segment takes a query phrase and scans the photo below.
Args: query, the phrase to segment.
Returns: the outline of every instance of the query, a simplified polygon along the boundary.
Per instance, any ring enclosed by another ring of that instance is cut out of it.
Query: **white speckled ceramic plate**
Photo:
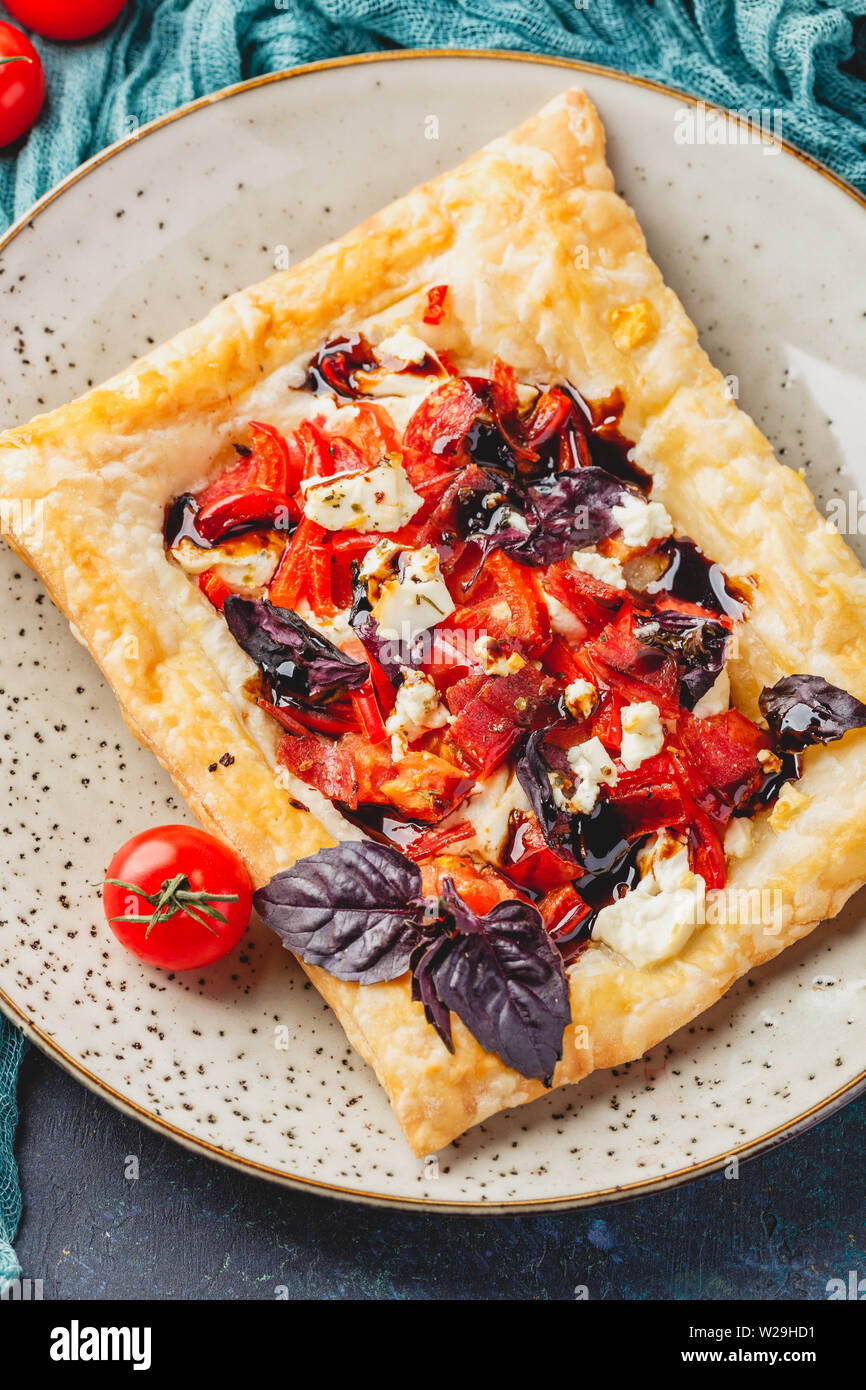
[[[411,1157],[373,1075],[347,1045],[342,1030],[284,951],[259,927],[236,956],[195,978],[172,978],[138,965],[107,932],[95,892],[113,848],[146,825],[187,818],[167,777],[128,734],[109,691],[34,577],[2,548],[3,646],[0,655],[0,852],[4,888],[0,936],[0,1003],[76,1075],[146,1121],[227,1162],[357,1199],[494,1210],[578,1204],[673,1183],[777,1142],[850,1098],[864,1083],[866,901],[861,894],[834,923],[736,987],[716,1007],[641,1061],[492,1120],[425,1165]],[[822,503],[864,483],[862,357],[863,296],[849,270],[866,262],[866,218],[851,191],[787,151],[755,144],[678,144],[689,102],[673,93],[574,65],[487,55],[405,55],[321,66],[247,85],[158,123],[82,169],[7,238],[1,257],[8,326],[0,338],[3,426],[63,402],[201,315],[221,296],[270,273],[281,247],[297,260],[415,183],[452,164],[575,80],[584,84],[605,121],[617,184],[636,209],[656,259],[680,294],[718,365],[738,378],[740,399],[793,467],[805,469]],[[279,1050],[277,1024],[288,1028],[288,1050]]]

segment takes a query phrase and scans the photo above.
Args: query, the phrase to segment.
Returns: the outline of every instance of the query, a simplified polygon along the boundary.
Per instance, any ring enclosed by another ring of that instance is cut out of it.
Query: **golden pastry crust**
[[[462,369],[485,366],[498,353],[526,380],[569,379],[590,400],[621,390],[626,404],[621,426],[681,531],[690,534],[732,576],[751,576],[756,596],[730,668],[736,704],[753,716],[760,687],[794,670],[819,674],[866,700],[866,575],[839,536],[825,525],[801,479],[776,461],[768,442],[735,403],[697,342],[696,331],[650,258],[634,214],[613,191],[600,120],[584,93],[575,88],[455,170],[414,191],[304,263],[224,301],[206,318],[87,396],[0,437],[0,490],[11,518],[9,541],[40,576],[109,679],[131,730],[167,768],[197,817],[242,854],[256,883],[333,840],[315,816],[297,808],[274,778],[275,731],[239,694],[251,667],[195,584],[164,556],[162,533],[164,503],[226,465],[233,440],[269,398],[267,385],[336,330],[395,317],[430,336],[420,320],[426,286],[449,284],[449,317],[432,335]],[[556,1085],[636,1057],[713,1003],[735,979],[836,913],[866,877],[866,736],[852,733],[842,743],[808,752],[799,801],[756,819],[748,856],[732,861],[728,901],[750,902],[749,889],[778,894],[770,922],[708,920],[675,960],[635,969],[600,942],[591,944],[570,970],[572,1017]],[[361,988],[310,967],[309,974],[387,1090],[407,1138],[417,1154],[432,1152],[495,1111],[535,1098],[543,1091],[485,1052],[455,1017],[456,1055],[450,1056],[409,996],[407,979]],[[39,502],[38,526],[15,523],[15,504]],[[234,754],[232,766],[209,770],[225,751]]]

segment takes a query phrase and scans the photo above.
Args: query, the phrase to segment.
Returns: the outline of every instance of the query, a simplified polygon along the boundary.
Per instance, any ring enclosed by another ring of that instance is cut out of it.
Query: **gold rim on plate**
[[[506,1201],[447,1201],[426,1197],[413,1198],[341,1186],[286,1172],[233,1153],[185,1131],[134,1102],[88,1070],[26,1016],[1,988],[0,1008],[31,1039],[87,1087],[157,1132],[166,1132],[187,1149],[205,1153],[217,1161],[295,1189],[340,1197],[360,1204],[436,1211],[446,1214],[500,1214],[546,1212],[599,1204],[658,1191],[719,1170],[732,1160],[755,1157],[828,1117],[866,1088],[866,1070],[816,1104],[785,1123],[748,1142],[713,1157],[666,1174],[577,1195],[543,1199],[517,1199]],[[200,98],[150,122],[90,158],[47,192],[0,237],[0,252],[55,199],[91,171],[148,134],[209,105],[255,88],[330,69],[373,63],[435,58],[486,59],[541,64],[595,75],[645,88],[696,106],[702,99],[655,81],[576,60],[495,50],[453,49],[406,49],[328,59],[253,78]],[[866,209],[866,196],[817,160],[781,137],[778,142],[784,150],[837,187]],[[730,114],[715,103],[703,102],[708,109]]]

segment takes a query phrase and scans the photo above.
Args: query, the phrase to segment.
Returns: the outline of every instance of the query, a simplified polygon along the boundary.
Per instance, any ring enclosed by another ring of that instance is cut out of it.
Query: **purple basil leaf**
[[[471,466],[464,470],[443,498],[443,504],[448,505],[455,499],[457,503],[457,527],[459,535],[476,543],[484,559],[492,550],[501,549],[516,556],[531,539],[531,529],[537,525],[537,520],[529,507],[526,497],[501,475],[488,468]]]
[[[372,842],[345,842],[333,848],[324,849],[274,876],[254,897],[255,908],[265,923],[280,936],[285,946],[309,964],[319,965],[339,979],[369,984],[397,978],[407,971],[413,953],[425,937],[425,906],[420,900],[421,874],[417,866],[392,847]]]
[[[383,637],[376,619],[369,613],[362,613],[353,624],[356,635],[369,653],[381,666],[392,683],[399,685],[403,679],[401,667],[416,668],[423,663],[426,633],[417,633],[410,644],[395,638]]]
[[[612,514],[613,507],[620,504],[624,493],[633,491],[635,496],[643,496],[603,469],[593,466],[569,470],[528,488],[527,494],[538,524],[531,536],[525,539],[523,550],[527,563],[547,565],[563,559],[574,550],[594,545],[613,534],[618,528]]]
[[[237,642],[259,667],[276,696],[290,695],[299,700],[332,694],[342,689],[357,689],[369,678],[370,666],[348,656],[291,610],[273,606],[267,599],[248,600],[232,595],[225,602],[224,613],[228,627]]]
[[[485,916],[477,916],[458,895],[451,880],[445,880],[441,901],[458,933],[447,938],[443,948],[433,954],[429,970],[438,1001],[457,1014],[482,1046],[525,1077],[541,1079],[549,1087],[557,1061],[561,1060],[563,1034],[571,1019],[568,983],[562,961],[545,928],[539,911],[530,904],[514,899],[500,901]]]
[[[516,763],[515,770],[517,779],[527,796],[547,842],[554,851],[567,859],[575,859],[571,843],[571,817],[555,803],[549,776],[551,768],[542,750],[548,729],[541,729],[530,734]]]
[[[454,1052],[449,1010],[438,997],[435,982],[435,965],[440,954],[448,951],[450,944],[448,938],[440,935],[431,940],[424,940],[413,954],[410,966],[412,973],[411,998],[423,1004],[425,1016],[429,1024],[434,1028],[450,1053]]]
[[[765,687],[759,698],[759,707],[782,750],[796,752],[811,744],[822,744],[842,738],[849,730],[866,726],[866,704],[818,676],[795,674],[781,679],[771,687]]]
[[[670,653],[684,669],[681,679],[680,700],[684,708],[691,709],[712,686],[725,664],[730,633],[723,623],[675,610],[659,610],[635,629],[635,634],[643,643],[660,648]]]

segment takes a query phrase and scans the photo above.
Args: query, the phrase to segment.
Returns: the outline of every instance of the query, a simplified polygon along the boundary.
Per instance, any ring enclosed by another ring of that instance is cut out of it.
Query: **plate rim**
[[[795,1137],[835,1113],[866,1091],[866,1069],[804,1112],[752,1140],[717,1155],[668,1173],[587,1193],[559,1197],[459,1202],[426,1197],[412,1198],[339,1185],[289,1173],[229,1151],[184,1130],[132,1100],[93,1073],[28,1018],[25,1012],[0,988],[0,1009],[30,1040],[91,1091],[106,1098],[114,1107],[159,1133],[166,1134],[183,1147],[227,1166],[293,1189],[368,1206],[455,1215],[523,1215],[555,1212],[612,1203],[658,1192],[719,1171],[733,1160],[746,1161]],[[70,172],[13,222],[0,239],[0,255],[54,200],[96,168],[156,130],[215,103],[256,88],[326,70],[367,64],[432,59],[480,59],[541,64],[608,78],[727,114],[727,108],[672,86],[601,65],[557,56],[492,49],[446,48],[412,48],[345,56],[322,60],[253,77],[188,102],[147,123],[103,149]],[[781,136],[777,142],[789,154],[826,179],[866,210],[866,195],[815,158]]]

